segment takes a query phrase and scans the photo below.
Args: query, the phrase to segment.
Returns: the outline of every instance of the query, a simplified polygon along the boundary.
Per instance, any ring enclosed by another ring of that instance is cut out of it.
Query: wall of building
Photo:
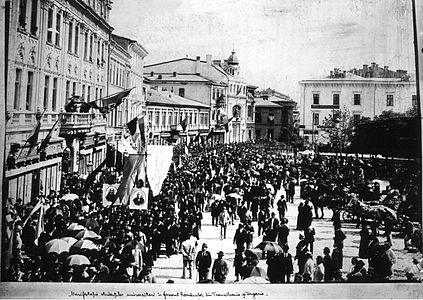
[[[412,98],[416,93],[416,87],[415,82],[402,81],[395,79],[391,81],[385,79],[381,80],[376,79],[372,80],[369,79],[365,81],[355,80],[356,81],[348,80],[305,81],[300,82],[301,96],[301,124],[305,125],[306,131],[315,130],[321,130],[317,127],[321,125],[324,118],[331,116],[334,110],[346,108],[350,112],[352,116],[356,115],[362,117],[373,118],[379,115],[384,111],[391,110],[395,112],[404,113],[412,107]],[[313,94],[319,94],[319,105],[313,105]],[[339,105],[333,105],[333,94],[339,94]],[[360,105],[354,105],[354,94],[360,94]],[[387,95],[393,95],[393,106],[387,106]],[[319,114],[319,124],[312,124],[313,114]],[[316,143],[320,142],[324,142],[320,134],[313,136]],[[313,135],[309,132],[308,136]]]

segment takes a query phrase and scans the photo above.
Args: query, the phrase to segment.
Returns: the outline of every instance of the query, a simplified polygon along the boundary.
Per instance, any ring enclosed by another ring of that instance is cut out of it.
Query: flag
[[[187,146],[185,144],[184,149],[184,151],[186,156],[189,156],[189,150]]]
[[[199,142],[200,138],[200,132],[198,132],[198,133],[194,138],[193,143]]]
[[[123,177],[118,189],[116,193],[116,199],[112,205],[126,205],[128,202],[128,197],[135,183],[136,179],[137,171],[141,162],[141,155],[137,154],[130,154],[125,163],[123,170]]]
[[[185,117],[183,121],[179,124],[181,127],[183,132],[185,132],[187,128],[188,124],[188,117]]]
[[[147,176],[153,196],[157,196],[161,191],[162,185],[167,176],[170,166],[172,162],[173,152],[173,146],[151,145],[147,145],[147,151],[149,155],[147,162]]]
[[[140,132],[142,147],[145,147],[146,138],[145,137],[145,130],[144,117],[143,117],[139,119],[138,120],[138,124]]]
[[[43,231],[44,231],[44,217],[46,206],[45,208],[44,203],[42,203],[40,208],[38,220],[36,231],[34,244],[38,246],[38,239]]]
[[[148,201],[149,189],[147,188],[137,188],[132,191],[129,204],[129,209],[136,210],[147,210],[148,206]]]
[[[110,153],[107,153],[105,158],[102,163],[98,164],[100,165],[95,169],[87,176],[84,186],[84,191],[88,193],[91,186],[99,172],[105,167],[108,160],[108,154],[110,157]]]
[[[58,118],[51,129],[47,135],[41,143],[39,148],[38,149],[37,153],[39,153],[45,151],[48,146],[49,143],[51,138],[55,132],[60,128],[58,126],[59,122],[59,118]]]
[[[28,139],[27,138],[26,144],[29,144],[28,156],[31,152],[35,146],[38,140],[38,138],[41,126],[41,121],[42,117],[37,121],[37,125],[36,125]]]
[[[233,117],[231,117],[224,125],[225,131],[228,132],[229,132],[229,123],[232,121]]]
[[[101,99],[89,102],[88,105],[99,110],[101,113],[106,114],[114,109],[118,106],[123,102],[123,98],[127,97],[133,88],[131,88],[123,91],[106,97]],[[103,105],[102,107],[97,104],[98,101],[102,101]]]
[[[131,135],[133,136],[135,135],[137,131],[137,128],[138,118],[136,117],[130,121],[126,124],[129,130]]]
[[[214,130],[214,128],[212,128],[208,134],[206,138],[206,140],[210,139],[212,137]]]

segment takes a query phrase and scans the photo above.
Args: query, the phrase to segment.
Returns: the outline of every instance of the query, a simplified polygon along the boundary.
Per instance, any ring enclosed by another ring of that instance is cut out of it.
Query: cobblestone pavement
[[[230,272],[227,278],[227,283],[232,283],[236,280],[233,264],[235,252],[235,246],[233,243],[233,236],[240,220],[236,220],[234,225],[228,226],[227,238],[223,240],[219,240],[220,228],[211,225],[211,216],[208,211],[203,214],[202,230],[200,233],[200,239],[198,243],[198,249],[200,251],[202,243],[207,243],[213,259],[217,258],[217,252],[224,251],[224,258],[228,263],[230,268]],[[194,268],[192,279],[182,279],[182,254],[177,254],[168,258],[162,255],[157,260],[152,270],[155,275],[158,283],[165,283],[170,279],[177,283],[195,283],[198,279],[198,274]],[[313,225],[316,231],[314,247],[314,260],[317,255],[323,255],[323,248],[328,247],[332,250],[333,242],[333,226],[331,220],[332,214],[332,210],[324,209],[324,219],[313,219]],[[360,241],[359,230],[354,223],[343,223],[342,228],[347,237],[344,241],[344,249],[343,272],[344,276],[348,273],[351,268],[351,258],[358,255],[359,245]],[[411,261],[413,257],[421,257],[421,254],[408,253],[404,248],[403,240],[398,233],[393,232],[392,240],[393,244],[392,248],[397,258],[397,262],[394,266],[394,272],[393,279],[405,280],[405,268],[411,265]],[[294,257],[295,253],[295,248],[299,240],[299,235],[302,231],[295,230],[298,204],[303,200],[299,196],[299,189],[297,186],[296,197],[293,204],[288,204],[288,210],[286,215],[290,232],[288,239],[288,243],[290,247],[289,251]],[[255,229],[253,247],[262,241],[262,236],[257,236],[257,222],[252,222]],[[261,260],[258,266],[267,270],[266,260]],[[381,230],[379,238],[382,242],[385,238],[382,235],[384,230]],[[294,272],[297,272],[298,266],[294,260]],[[367,268],[367,260],[364,260]]]

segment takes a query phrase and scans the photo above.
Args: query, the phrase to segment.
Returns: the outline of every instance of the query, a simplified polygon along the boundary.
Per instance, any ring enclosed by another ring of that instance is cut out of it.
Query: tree
[[[353,132],[353,128],[354,124],[350,113],[346,107],[342,108],[344,109],[335,110],[328,116],[323,119],[321,128],[323,132],[323,137],[328,143],[327,148],[332,151],[337,152],[338,149],[341,153],[345,147],[348,143]]]

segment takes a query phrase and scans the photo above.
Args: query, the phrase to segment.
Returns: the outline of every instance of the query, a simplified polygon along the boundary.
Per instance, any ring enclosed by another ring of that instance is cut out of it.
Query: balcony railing
[[[64,136],[69,135],[73,135],[84,134],[89,133],[93,125],[93,114],[91,113],[64,112],[60,114],[61,121],[60,119],[61,126],[60,129],[60,135]]]

